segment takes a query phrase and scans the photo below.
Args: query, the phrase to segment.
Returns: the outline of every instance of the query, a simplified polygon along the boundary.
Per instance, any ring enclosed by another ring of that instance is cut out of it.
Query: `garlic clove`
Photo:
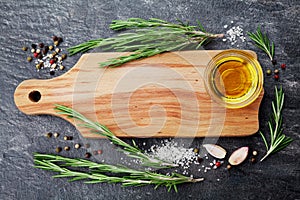
[[[248,155],[249,147],[242,147],[238,149],[233,152],[229,158],[228,162],[232,165],[238,165],[242,163],[247,157]]]
[[[226,155],[226,150],[220,146],[219,145],[211,144],[204,144],[203,146],[210,155],[214,157],[219,159],[223,159]]]

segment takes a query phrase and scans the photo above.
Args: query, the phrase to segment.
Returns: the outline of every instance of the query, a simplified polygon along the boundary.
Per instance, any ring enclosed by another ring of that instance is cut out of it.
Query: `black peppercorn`
[[[39,43],[39,47],[42,48],[44,47],[44,43]]]
[[[50,71],[50,75],[55,75],[55,71]]]
[[[54,36],[52,37],[53,41],[57,41],[58,39],[58,37],[56,36]]]
[[[37,46],[36,44],[31,44],[31,47],[35,49]]]
[[[58,41],[59,43],[63,42],[63,39],[60,37],[58,37]]]
[[[88,152],[84,154],[86,155],[84,157],[86,158],[90,158],[91,156],[92,155]]]
[[[38,59],[42,59],[43,58],[42,54],[39,54],[38,57]]]
[[[45,56],[46,55],[48,51],[49,50],[43,49],[42,52]]]
[[[278,64],[277,63],[277,62],[274,58],[272,61],[273,66],[274,65]]]
[[[199,157],[197,159],[200,164],[203,160],[203,158]]]

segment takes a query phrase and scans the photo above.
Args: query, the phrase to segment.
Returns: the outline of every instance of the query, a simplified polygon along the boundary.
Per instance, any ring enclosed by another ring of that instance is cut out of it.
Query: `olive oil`
[[[261,67],[256,58],[251,54],[246,51],[232,49],[234,50],[226,50],[221,52],[212,58],[207,67],[205,71],[205,83],[206,89],[211,98],[215,101],[229,108],[240,108],[248,105],[257,99],[263,88],[263,75]]]
[[[223,96],[230,99],[240,98],[246,94],[250,89],[252,84],[252,80],[253,80],[250,68],[251,68],[250,64],[243,60],[239,59],[230,59],[226,58],[224,63],[221,59],[220,61],[220,65],[216,68],[214,82],[215,80],[215,86],[217,91]]]

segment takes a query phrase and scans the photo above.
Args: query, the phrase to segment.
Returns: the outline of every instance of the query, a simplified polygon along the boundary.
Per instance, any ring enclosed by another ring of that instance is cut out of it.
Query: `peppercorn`
[[[63,42],[63,39],[60,37],[58,37],[58,41],[59,43]]]
[[[254,151],[252,152],[253,156],[255,156],[259,153],[256,151]]]
[[[286,64],[282,63],[284,64],[281,64],[281,68],[284,69],[286,69]]]
[[[53,55],[51,54],[48,55],[49,58],[53,58]]]
[[[47,46],[44,46],[44,50],[48,50],[47,51],[49,50],[49,46],[45,45]]]
[[[54,35],[55,36],[52,36],[53,41],[57,41],[58,39],[58,37]]]
[[[276,68],[274,71],[275,74],[278,74],[279,72],[278,68],[277,70]]]
[[[44,65],[44,64],[45,63],[41,62],[37,64],[37,66],[38,64],[37,69],[41,69]]]
[[[78,149],[82,146],[81,145],[77,143],[73,146],[77,149]]]
[[[40,54],[39,53],[41,52],[40,49],[36,49],[36,53]]]
[[[60,45],[59,44],[59,41],[55,41],[54,44],[56,46]]]
[[[32,57],[28,56],[30,57],[27,57],[27,61],[30,62],[32,61]]]
[[[54,59],[50,59],[49,63],[51,64],[51,65],[55,63],[55,60]]]
[[[256,163],[256,159],[257,158],[253,157],[250,159],[251,163]]]
[[[36,64],[36,68],[37,70],[41,69],[41,65],[40,64]]]
[[[53,50],[54,47],[51,45],[49,46],[49,50]]]
[[[35,51],[35,49],[31,49],[31,52],[34,53]]]
[[[97,152],[99,155],[102,154],[102,150],[97,150]]]
[[[63,60],[67,58],[67,54],[62,54],[61,59],[62,57],[62,61]]]
[[[56,132],[53,134],[55,138],[59,137],[59,133]]]
[[[56,69],[57,65],[55,63],[51,65],[51,69]]]
[[[50,71],[50,75],[55,75],[55,71]]]
[[[268,69],[266,72],[267,75],[271,75],[272,73],[271,69]]]
[[[36,59],[37,58],[39,54],[38,53],[34,53],[33,55]]]
[[[31,44],[31,46],[34,50],[37,46],[36,44]]]
[[[64,136],[64,140],[72,140],[72,136]]]
[[[203,158],[199,157],[197,159],[200,164],[203,160]]]
[[[42,54],[39,54],[38,57],[38,59],[42,59],[43,58]]]
[[[43,49],[42,52],[45,56],[46,55],[48,51],[49,50]]]
[[[196,153],[200,152],[199,151],[199,149],[198,148],[194,148],[193,152]]]
[[[26,46],[22,47],[23,52],[24,51],[27,51],[28,49],[28,47],[24,47]]]
[[[42,48],[44,47],[44,43],[39,43],[39,47]]]
[[[69,146],[65,146],[64,149],[65,151],[69,151],[70,149],[70,147]]]
[[[50,131],[48,134],[47,132],[45,136],[48,138],[51,138],[52,137],[52,133]]]
[[[277,63],[278,62],[274,59],[271,61],[273,65],[276,65]]]
[[[53,53],[52,51],[52,55],[54,58],[57,54],[58,53],[54,51]]]
[[[229,170],[230,168],[231,170],[231,165],[228,164],[226,168]]]
[[[56,47],[55,52],[59,53],[61,51],[58,47],[57,49]]]
[[[274,79],[278,80],[279,79],[279,75],[277,74],[275,74],[274,77]]]
[[[219,161],[215,163],[215,165],[216,167],[220,167],[221,165],[221,161],[220,163]]]
[[[88,152],[84,154],[86,155],[84,157],[86,158],[90,158],[91,156],[92,155]]]
[[[62,151],[62,148],[60,147],[58,147],[54,150],[58,153]]]
[[[60,65],[59,68],[60,70],[64,70],[65,67],[62,65]]]

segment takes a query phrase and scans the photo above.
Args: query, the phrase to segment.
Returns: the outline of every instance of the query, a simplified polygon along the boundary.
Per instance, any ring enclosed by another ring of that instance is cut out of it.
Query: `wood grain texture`
[[[227,109],[215,103],[206,92],[202,76],[206,66],[212,57],[222,51],[185,51],[179,52],[166,53],[149,58],[132,62],[117,68],[100,68],[98,63],[117,56],[123,55],[125,53],[98,53],[84,54],[73,68],[61,76],[47,80],[25,80],[17,88],[14,96],[17,107],[26,114],[47,114],[59,116],[67,120],[76,126],[76,121],[57,114],[53,109],[55,104],[62,104],[73,108],[92,120],[108,126],[118,137],[195,137],[218,136],[245,136],[253,134],[259,129],[258,116],[259,106],[263,96],[263,91],[257,100],[248,106],[240,109]],[[100,138],[101,136],[90,133],[87,129],[77,126],[83,137]],[[39,100],[35,99],[37,94],[42,95]],[[255,56],[257,54],[250,52]]]

